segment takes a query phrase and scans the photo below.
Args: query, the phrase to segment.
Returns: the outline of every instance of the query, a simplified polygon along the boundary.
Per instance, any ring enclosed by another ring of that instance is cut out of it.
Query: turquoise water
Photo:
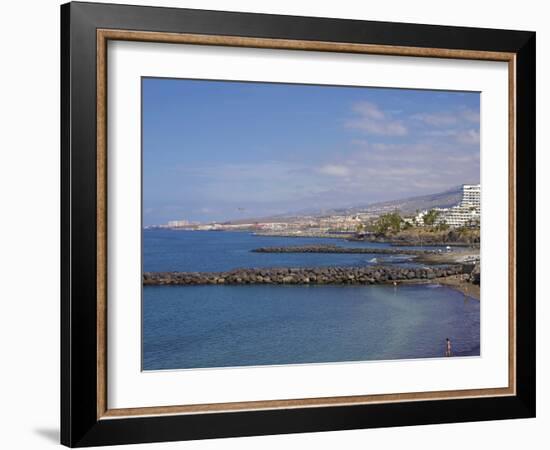
[[[169,286],[145,287],[143,299],[143,370],[269,365],[443,357],[446,337],[451,339],[455,356],[474,356],[480,353],[479,302],[449,288],[436,285],[382,286],[249,286],[195,286],[177,287]]]

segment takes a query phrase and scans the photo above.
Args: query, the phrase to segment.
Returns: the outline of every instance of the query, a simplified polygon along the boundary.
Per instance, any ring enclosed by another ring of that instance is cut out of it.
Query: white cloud
[[[387,136],[402,136],[407,134],[408,130],[402,121],[393,119],[386,113],[378,107],[375,103],[364,101],[354,105],[353,110],[359,116],[349,120],[344,124],[349,128],[353,128],[361,130],[371,134]]]
[[[385,115],[383,111],[375,104],[371,102],[366,101],[359,103],[354,106],[354,111],[365,117],[376,120],[380,120],[385,119]]]
[[[462,109],[462,116],[466,121],[479,124],[480,119],[480,115],[479,110],[468,109],[464,109],[463,111]]]
[[[420,113],[412,116],[412,118],[420,121],[428,125],[435,126],[446,126],[453,125],[458,123],[458,119],[455,114],[447,113],[439,113],[435,114],[427,113]]]
[[[478,131],[474,129],[460,130],[448,129],[450,130],[433,130],[425,133],[426,137],[427,136],[438,138],[446,138],[448,137],[453,139],[457,142],[461,144],[468,145],[478,145],[480,141],[480,135]]]
[[[420,113],[410,116],[414,119],[420,121],[429,126],[439,127],[457,125],[463,124],[468,122],[471,123],[479,123],[480,118],[479,111],[467,108],[466,108],[455,111],[431,113]]]
[[[456,137],[457,141],[463,144],[472,145],[479,144],[480,140],[480,135],[478,131],[477,130],[469,129],[471,130],[467,130],[457,133]]]
[[[450,129],[445,129],[447,130],[435,130],[425,131],[424,135],[432,137],[452,137],[457,135],[458,131]]]
[[[318,172],[322,174],[327,175],[339,177],[344,177],[349,176],[351,171],[347,166],[335,164],[329,164],[319,167]]]

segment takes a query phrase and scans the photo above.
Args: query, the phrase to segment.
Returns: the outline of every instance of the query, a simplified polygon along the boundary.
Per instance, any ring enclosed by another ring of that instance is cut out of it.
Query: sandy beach
[[[401,281],[397,284],[439,284],[447,286],[479,301],[480,299],[480,286],[471,283],[463,279],[463,275],[452,275],[452,276],[436,278],[429,280],[419,280]]]
[[[440,254],[430,254],[420,255],[415,258],[415,261],[427,264],[465,264],[469,263],[473,264],[475,262],[479,263],[480,253],[479,249],[468,248]],[[480,301],[480,286],[472,283],[464,279],[464,275],[455,275],[446,277],[434,279],[433,281],[450,287]]]
[[[463,279],[462,275],[456,275],[443,278],[437,280],[438,283],[448,286],[463,293],[468,296],[480,300],[480,286],[469,282]]]

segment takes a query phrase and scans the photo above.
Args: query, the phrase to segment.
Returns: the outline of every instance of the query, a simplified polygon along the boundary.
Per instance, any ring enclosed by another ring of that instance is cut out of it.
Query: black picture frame
[[[61,444],[73,447],[321,431],[535,417],[535,395],[535,137],[535,32],[532,32],[258,14],[73,2],[61,6]],[[201,414],[189,414],[109,419],[97,418],[97,265],[97,215],[96,62],[97,29],[132,30],[366,44],[506,52],[516,53],[516,261],[516,395],[510,396],[349,405]]]

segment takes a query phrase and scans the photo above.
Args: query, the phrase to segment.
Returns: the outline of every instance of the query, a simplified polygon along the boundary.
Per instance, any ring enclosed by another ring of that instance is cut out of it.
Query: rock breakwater
[[[350,254],[379,254],[400,255],[404,254],[411,255],[420,255],[435,254],[439,252],[433,250],[382,248],[372,248],[342,247],[330,245],[308,245],[306,246],[295,246],[273,247],[262,247],[251,250],[252,252],[263,253],[327,253]]]
[[[462,274],[463,270],[462,265],[451,265],[446,267],[432,268],[405,268],[385,266],[353,267],[326,267],[304,268],[265,268],[237,269],[225,272],[144,272],[143,277],[143,285],[216,285],[271,284],[379,284],[398,282],[421,282]]]

